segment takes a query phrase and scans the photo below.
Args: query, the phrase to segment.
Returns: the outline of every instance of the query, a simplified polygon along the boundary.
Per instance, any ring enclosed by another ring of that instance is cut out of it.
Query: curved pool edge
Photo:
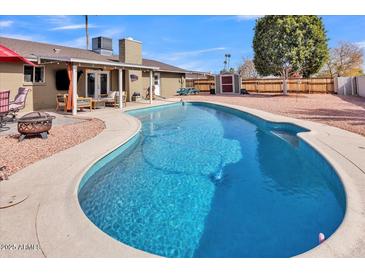
[[[83,180],[92,167],[116,151],[120,148],[126,145],[130,142],[140,133],[141,129],[141,124],[140,120],[124,112],[120,114],[125,116],[137,123],[137,128],[133,129],[133,131],[128,134],[126,138],[119,138],[122,140],[117,144],[116,144],[100,155],[87,165],[77,177],[76,182],[74,186],[73,196],[76,200],[79,214],[81,213],[83,218],[88,224],[88,226],[92,227],[98,231],[94,232],[96,237],[104,241],[105,246],[108,246],[108,250],[107,253],[111,254],[111,257],[118,257],[123,253],[123,257],[156,258],[161,257],[127,245],[111,237],[96,226],[91,221],[84,213],[79,202],[78,195],[79,192],[82,187]]]
[[[94,166],[101,161],[106,158],[121,147],[125,146],[130,142],[140,133],[141,127],[141,122],[137,119],[131,116],[131,118],[135,120],[138,124],[138,128],[130,135],[126,138],[121,141],[121,143],[116,145],[92,161],[88,165],[77,178],[77,183],[74,189],[74,196],[76,196],[77,201],[78,209],[83,215],[89,223],[89,225],[93,226],[99,230],[98,232],[105,234],[99,237],[108,237],[108,240],[112,240],[114,242],[118,245],[123,245],[120,247],[127,249],[131,248],[135,252],[134,256],[143,257],[155,257],[155,255],[144,251],[133,248],[118,241],[108,235],[94,225],[84,213],[79,202],[78,196],[79,190],[83,187],[82,183],[84,178],[91,169]],[[108,243],[109,246],[112,243]],[[107,241],[107,239],[104,240]]]
[[[346,195],[347,204],[345,216],[341,224],[333,234],[322,244],[295,257],[332,257],[343,256],[338,246],[339,242],[343,247],[343,240],[350,246],[357,246],[359,240],[352,236],[358,232],[354,225],[350,224],[359,219],[358,211],[353,209],[358,207],[360,196],[357,191],[352,188],[355,183],[350,175],[359,171],[359,169],[352,170],[351,173],[347,172],[354,167],[349,164],[344,170],[343,166],[347,163],[340,163],[337,151],[334,155],[330,155],[335,151],[327,144],[320,142],[323,134],[328,138],[329,135],[328,130],[342,131],[342,130],[324,125],[315,123],[277,115],[249,108],[214,102],[206,102],[190,100],[188,102],[216,105],[231,108],[229,109],[239,110],[269,122],[283,124],[289,124],[301,127],[308,130],[307,132],[300,132],[298,136],[325,159],[334,170],[342,182]],[[360,172],[360,177],[365,176],[364,172]],[[142,110],[150,109],[149,107],[141,109]],[[157,105],[157,108],[162,107]]]
[[[297,133],[299,137],[323,157],[332,167],[341,181],[345,190],[346,200],[346,210],[344,218],[342,222],[335,232],[323,243],[303,253],[294,256],[300,258],[337,257],[365,257],[365,202],[362,198],[365,193],[365,162],[359,162],[360,158],[365,158],[365,152],[364,147],[365,141],[364,137],[338,128],[305,120],[296,119],[246,107],[214,102],[206,102],[209,103],[219,105],[243,111],[270,122],[294,124],[309,130],[308,132],[303,132]],[[198,102],[200,101],[188,100],[192,102]],[[342,143],[338,141],[346,141]]]
[[[158,257],[123,244],[105,234],[94,225],[85,215],[79,205],[76,189],[83,173],[87,171],[93,163],[131,138],[139,132],[141,124],[139,120],[123,113],[117,109],[102,109],[97,112],[89,112],[80,114],[79,116],[97,118],[105,122],[105,129],[98,135],[82,143],[33,164],[12,175],[8,181],[1,185],[0,195],[27,194],[29,198],[22,203],[7,210],[1,210],[0,214],[5,223],[2,227],[2,240],[11,243],[24,243],[38,245],[38,252],[20,251],[1,252],[0,257],[28,257],[105,258],[115,257],[134,258]]]
[[[138,132],[138,120],[129,115],[120,113],[116,110],[106,110],[104,116],[102,112],[90,113],[90,116],[103,120],[106,124],[106,128],[102,133],[91,139],[74,147],[40,161],[14,174],[9,180],[2,183],[1,193],[13,193],[21,189],[30,194],[29,198],[23,203],[12,208],[1,212],[4,219],[9,220],[16,217],[19,225],[15,227],[10,223],[6,222],[3,228],[5,232],[2,237],[10,242],[21,242],[39,243],[44,256],[49,257],[159,257],[140,250],[135,249],[115,240],[100,230],[86,217],[78,202],[77,191],[82,177],[94,163],[123,144]],[[322,124],[281,116],[249,108],[213,102],[209,102],[244,111],[273,122],[289,122],[308,128],[312,132],[300,133],[300,137],[320,152],[336,170],[345,188],[347,199],[347,210],[342,224],[332,236],[319,246],[297,256],[300,257],[365,257],[365,201],[360,197],[365,197],[365,189],[362,184],[365,180],[365,163],[360,159],[365,152],[361,147],[365,147],[365,138],[356,134]],[[29,256],[29,254],[11,253],[6,257],[14,257]],[[97,146],[97,150],[89,150],[90,146]],[[57,173],[52,170],[63,170]]]

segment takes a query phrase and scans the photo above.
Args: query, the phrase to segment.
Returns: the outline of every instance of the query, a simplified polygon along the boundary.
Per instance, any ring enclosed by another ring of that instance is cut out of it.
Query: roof
[[[66,61],[82,62],[82,60],[93,62],[97,62],[102,64],[115,65],[137,66],[138,67],[152,68],[159,71],[186,73],[186,70],[161,62],[155,60],[147,59],[142,59],[142,65],[120,63],[118,55],[107,56],[99,54],[90,50],[83,49],[63,46],[59,45],[23,40],[4,37],[0,37],[0,43],[16,52],[22,56],[32,60],[37,60],[37,58]]]
[[[148,59],[143,59],[142,61],[143,65],[150,66],[155,66],[159,67],[159,70],[162,71],[186,73],[189,72],[181,68],[164,63],[159,61]]]
[[[213,75],[215,74],[213,74],[209,72],[189,72],[187,73],[186,74],[186,79],[208,79],[215,76]]]

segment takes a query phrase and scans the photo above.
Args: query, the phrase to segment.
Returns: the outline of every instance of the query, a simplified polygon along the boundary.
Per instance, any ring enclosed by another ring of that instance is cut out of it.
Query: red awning
[[[35,66],[35,64],[34,64],[25,58],[21,56],[15,52],[4,46],[0,44],[0,62],[11,62],[9,63],[23,62],[33,66]]]

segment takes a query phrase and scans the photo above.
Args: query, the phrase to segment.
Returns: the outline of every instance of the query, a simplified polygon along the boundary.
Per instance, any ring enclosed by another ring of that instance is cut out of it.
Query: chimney
[[[92,51],[93,51],[101,55],[110,56],[113,54],[112,44],[112,40],[111,38],[103,37],[96,37],[92,39]]]
[[[137,64],[142,64],[142,44],[141,42],[129,37],[130,38],[126,38],[119,40],[119,58],[120,62],[124,63]]]

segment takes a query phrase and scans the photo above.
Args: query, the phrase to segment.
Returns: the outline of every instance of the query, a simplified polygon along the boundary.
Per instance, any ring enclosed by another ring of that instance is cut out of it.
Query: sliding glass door
[[[99,90],[99,95],[107,95],[108,91],[109,75],[108,73],[99,73],[99,83],[100,81]]]
[[[86,96],[89,97],[95,98],[99,98],[104,95],[105,95],[109,92],[110,88],[109,84],[110,82],[109,78],[110,76],[109,72],[99,71],[89,71],[87,72],[86,83]]]
[[[92,97],[94,98],[96,94],[96,74],[94,73],[87,73],[87,77],[86,90],[87,92],[86,97]]]

